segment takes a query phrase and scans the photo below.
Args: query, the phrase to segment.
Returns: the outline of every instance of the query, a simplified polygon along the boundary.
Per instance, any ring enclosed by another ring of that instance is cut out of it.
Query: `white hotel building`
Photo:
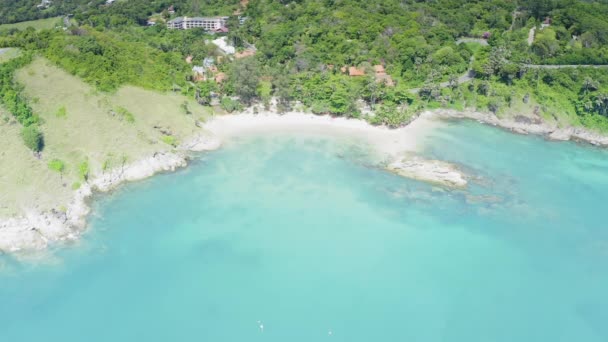
[[[226,27],[228,19],[228,17],[178,17],[167,22],[167,28],[172,29],[183,29],[202,28],[207,31],[211,31]]]

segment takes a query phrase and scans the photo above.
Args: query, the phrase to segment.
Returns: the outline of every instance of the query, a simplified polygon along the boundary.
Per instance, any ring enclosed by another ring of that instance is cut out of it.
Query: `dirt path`
[[[529,33],[528,37],[527,42],[530,47],[534,41],[535,34],[536,28],[537,27],[532,27],[529,32]]]
[[[464,43],[477,43],[483,46],[487,46],[489,45],[486,39],[481,38],[465,37],[460,37],[456,42],[457,45]]]

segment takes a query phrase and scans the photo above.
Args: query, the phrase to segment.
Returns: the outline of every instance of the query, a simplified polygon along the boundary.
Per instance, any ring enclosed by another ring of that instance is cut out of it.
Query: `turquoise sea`
[[[80,243],[53,251],[54,257],[45,262],[18,262],[6,256],[0,257],[0,341],[416,341],[593,342],[608,341],[608,151],[570,143],[547,142],[538,137],[519,136],[472,122],[451,122],[430,134],[424,155],[456,162],[476,178],[467,191],[447,191],[378,170],[365,146],[314,136],[270,136],[243,138],[228,143],[222,150],[202,155],[187,169],[128,185],[95,201],[89,229]]]

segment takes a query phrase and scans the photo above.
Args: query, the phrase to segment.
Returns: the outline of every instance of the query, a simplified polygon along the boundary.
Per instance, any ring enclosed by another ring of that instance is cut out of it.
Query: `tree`
[[[40,152],[44,147],[44,141],[42,132],[34,125],[29,125],[31,126],[24,127],[21,132],[21,135],[26,146],[35,152]]]
[[[257,95],[257,90],[259,82],[260,72],[259,62],[253,57],[247,57],[249,58],[238,59],[235,61],[230,73],[230,78],[234,85],[235,93],[244,104],[249,105]]]
[[[559,44],[556,37],[556,32],[550,28],[545,28],[545,29],[537,33],[534,42],[532,46],[532,51],[540,57],[543,58],[551,57],[557,54],[560,48]]]
[[[599,84],[591,78],[590,77],[586,77],[583,82],[581,89],[583,95],[587,95],[589,91],[594,91],[598,89],[599,88]]]
[[[285,110],[285,111],[289,110],[289,102],[293,99],[292,92],[290,88],[290,79],[287,72],[282,72],[275,74],[272,81],[273,95],[277,98],[278,102],[278,109],[281,111]]]

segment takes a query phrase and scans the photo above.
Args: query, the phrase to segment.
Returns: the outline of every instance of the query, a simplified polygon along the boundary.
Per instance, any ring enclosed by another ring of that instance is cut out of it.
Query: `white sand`
[[[417,119],[408,126],[397,129],[390,129],[385,127],[373,126],[362,120],[293,112],[280,115],[273,113],[266,112],[258,114],[241,114],[217,116],[205,124],[204,128],[215,134],[220,140],[225,141],[231,138],[252,134],[277,133],[300,133],[315,134],[353,139],[364,141],[379,152],[394,157],[403,153],[417,151],[424,144],[427,134],[442,122],[438,120],[424,116]]]

